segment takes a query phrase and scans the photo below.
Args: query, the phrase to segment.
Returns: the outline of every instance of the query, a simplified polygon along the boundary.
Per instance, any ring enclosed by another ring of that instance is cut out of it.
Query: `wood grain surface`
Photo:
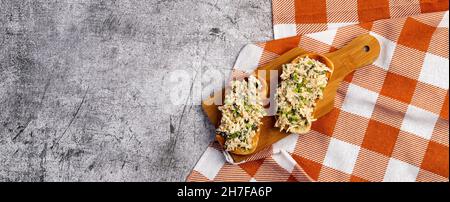
[[[295,48],[282,55],[268,64],[264,66],[257,68],[253,74],[265,76],[257,76],[261,79],[265,79],[268,84],[276,83],[282,72],[282,65],[289,63],[298,57],[306,54],[334,68],[333,72],[327,86],[324,91],[324,98],[318,102],[314,113],[314,117],[319,119],[328,113],[333,109],[335,96],[340,84],[345,77],[357,69],[368,65],[374,62],[378,57],[381,49],[378,40],[369,34],[365,34],[356,38],[344,47],[334,52],[323,55],[311,54],[301,48]],[[262,119],[261,133],[256,153],[268,147],[287,136],[289,134],[274,127],[276,120],[276,116],[267,116]],[[216,92],[210,97],[202,102],[203,109],[209,119],[216,127],[220,124],[221,114],[216,103],[224,98],[224,90]],[[235,162],[242,162],[251,156],[244,156],[231,154]],[[277,86],[273,86],[269,93],[272,100],[275,97],[274,92]],[[273,71],[277,72],[276,77]]]

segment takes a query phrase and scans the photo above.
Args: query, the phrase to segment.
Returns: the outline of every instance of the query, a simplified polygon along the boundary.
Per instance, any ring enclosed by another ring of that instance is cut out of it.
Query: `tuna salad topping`
[[[313,115],[314,109],[316,106],[316,101],[323,98],[323,91],[327,85],[328,81],[327,73],[332,71],[324,64],[316,60],[306,57],[301,59],[296,63],[292,63],[283,65],[283,72],[281,76],[281,82],[277,90],[276,96],[277,106],[277,121],[275,125],[277,127],[288,132],[300,130],[311,126],[312,122],[315,121]]]
[[[249,76],[248,81],[232,81],[230,90],[226,93],[224,103],[219,109],[222,113],[221,123],[217,131],[226,141],[224,146],[227,151],[233,151],[237,149],[251,150],[253,146],[253,139],[258,132],[261,121],[265,114],[261,96],[260,97],[262,87],[261,82],[253,76]]]

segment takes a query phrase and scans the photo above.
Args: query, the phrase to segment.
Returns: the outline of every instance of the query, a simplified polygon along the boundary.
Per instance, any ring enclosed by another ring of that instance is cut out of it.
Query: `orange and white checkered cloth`
[[[266,150],[252,157],[252,161],[237,165],[227,163],[219,146],[215,143],[211,144],[188,177],[188,181],[372,181],[449,181],[449,23],[448,0],[273,0],[274,29],[276,38],[294,36],[264,43],[247,45],[242,51],[236,62],[235,68],[237,72],[250,72],[291,49],[299,46],[311,52],[326,53],[340,48],[359,35],[369,33],[378,39],[382,47],[380,58],[371,65],[362,68],[346,78],[339,88],[335,102],[335,108],[331,113],[314,123],[312,132],[305,135],[290,135]]]

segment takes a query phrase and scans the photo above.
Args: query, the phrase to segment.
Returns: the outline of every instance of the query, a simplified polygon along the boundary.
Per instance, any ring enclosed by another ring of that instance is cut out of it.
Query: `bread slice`
[[[310,132],[311,130],[311,126],[312,126],[310,123],[309,125],[301,128],[291,129],[290,132],[297,134],[305,134]]]
[[[321,55],[312,53],[308,53],[310,54],[305,54],[298,57],[294,59],[291,63],[292,64],[298,64],[302,58],[308,57],[312,59],[316,60],[324,64],[331,69],[331,72],[327,74],[328,79],[331,79],[331,76],[334,69],[334,66],[332,62],[327,58]],[[306,134],[310,132],[311,130],[312,124],[310,124],[306,126],[301,128],[291,129],[290,132],[297,134]],[[318,101],[320,100],[316,100],[316,102]]]
[[[248,150],[242,149],[243,148],[238,148],[232,151],[230,151],[230,153],[238,155],[248,155],[252,154],[256,151],[258,144],[260,136],[261,131],[257,131],[252,141],[252,149]],[[219,134],[217,134],[216,137],[217,141],[223,146],[225,145],[225,138]]]
[[[249,155],[253,154],[256,150],[258,146],[258,144],[260,137],[261,132],[259,128],[258,130],[253,138],[252,143],[252,148],[248,150],[240,148],[238,148],[232,151],[229,151],[230,153],[238,155]],[[268,97],[269,91],[269,87],[265,79],[259,79],[261,83],[262,86],[261,90],[260,95],[262,99],[266,99]],[[226,140],[225,139],[222,135],[218,134],[216,134],[216,139],[223,148],[225,145]],[[261,125],[263,123],[260,123],[260,127]],[[257,78],[259,77],[254,76]]]

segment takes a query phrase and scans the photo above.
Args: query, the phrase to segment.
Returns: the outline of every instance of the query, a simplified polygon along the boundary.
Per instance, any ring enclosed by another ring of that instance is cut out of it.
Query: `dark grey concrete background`
[[[208,68],[216,68],[228,75],[240,49],[247,43],[254,41],[264,41],[272,38],[270,0],[116,0],[103,1],[85,0],[0,0],[0,181],[184,181],[212,138],[213,129],[206,120],[200,107],[195,105],[175,106],[167,102],[167,91],[162,84],[165,77],[174,69],[184,69],[200,74]]]

